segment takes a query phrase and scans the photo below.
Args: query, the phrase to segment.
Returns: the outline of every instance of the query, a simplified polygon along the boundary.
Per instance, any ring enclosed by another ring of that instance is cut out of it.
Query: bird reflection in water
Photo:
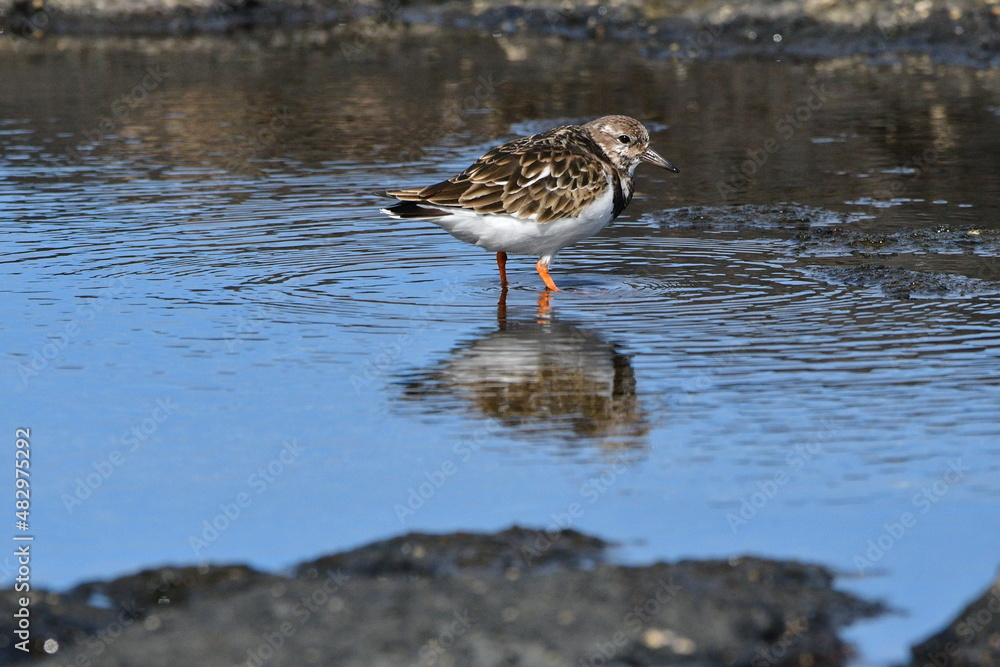
[[[426,412],[437,413],[445,406],[456,406],[467,412],[494,419],[517,436],[531,438],[556,438],[572,444],[594,443],[609,447],[643,446],[651,425],[637,396],[635,376],[629,356],[618,351],[618,347],[587,328],[554,319],[548,293],[543,291],[535,316],[519,320],[507,315],[505,289],[498,306],[497,329],[459,343],[443,361],[428,369],[413,373],[405,383],[405,398],[423,401]]]

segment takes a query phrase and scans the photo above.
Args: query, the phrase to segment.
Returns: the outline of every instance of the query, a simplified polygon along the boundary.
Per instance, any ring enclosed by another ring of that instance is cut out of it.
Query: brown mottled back
[[[578,215],[583,208],[600,196],[608,185],[612,166],[586,129],[580,126],[564,126],[504,144],[491,150],[463,172],[447,180],[427,187],[393,191],[387,193],[401,200],[447,207],[460,207],[482,214],[506,214],[525,219],[534,217],[540,223]]]

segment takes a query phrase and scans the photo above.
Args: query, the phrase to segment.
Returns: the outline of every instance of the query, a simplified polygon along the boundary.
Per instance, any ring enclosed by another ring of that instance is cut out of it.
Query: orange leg
[[[505,266],[507,259],[507,254],[501,251],[496,254],[497,263],[499,270],[502,288],[507,289],[508,283]]]
[[[545,284],[547,289],[553,291],[560,291],[555,284],[548,271],[548,266],[540,261],[536,263],[536,269],[539,275]]]

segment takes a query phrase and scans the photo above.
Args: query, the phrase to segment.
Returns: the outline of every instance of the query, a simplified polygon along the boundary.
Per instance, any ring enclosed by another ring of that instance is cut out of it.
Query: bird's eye
[[[631,139],[632,138],[627,135],[623,134],[618,137],[618,139],[622,144],[626,144],[626,145],[630,143]]]

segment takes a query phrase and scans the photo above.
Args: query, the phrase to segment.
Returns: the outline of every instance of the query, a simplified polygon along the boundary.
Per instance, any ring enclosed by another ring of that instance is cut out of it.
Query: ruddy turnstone
[[[564,247],[597,233],[615,219],[629,203],[634,193],[633,172],[641,160],[676,173],[678,169],[650,148],[648,131],[639,121],[625,116],[611,114],[582,125],[563,126],[505,143],[489,151],[463,172],[444,181],[427,187],[388,191],[401,202],[381,211],[399,219],[425,219],[434,222],[459,239],[496,253],[502,288],[507,288],[506,266],[507,252],[539,256],[536,269],[549,291],[559,291],[547,270],[554,256]]]

